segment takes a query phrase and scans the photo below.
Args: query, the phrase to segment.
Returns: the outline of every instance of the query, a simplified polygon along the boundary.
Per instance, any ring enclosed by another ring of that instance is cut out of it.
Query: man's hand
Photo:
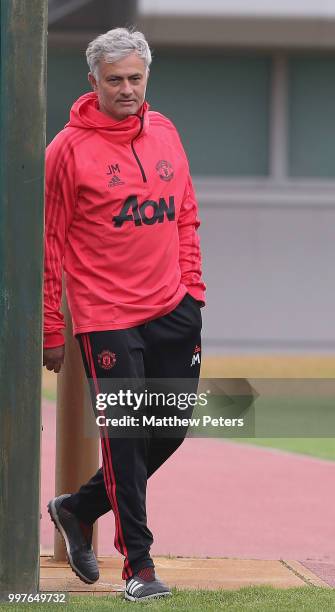
[[[43,350],[43,366],[46,366],[47,370],[53,371],[58,374],[64,361],[65,351],[65,347],[63,344],[62,346],[51,348],[47,348]]]

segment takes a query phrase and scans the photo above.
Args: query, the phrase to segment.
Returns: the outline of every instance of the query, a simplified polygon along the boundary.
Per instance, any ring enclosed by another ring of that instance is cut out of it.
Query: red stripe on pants
[[[122,530],[120,516],[116,494],[116,481],[113,467],[112,456],[107,428],[103,426],[102,430],[101,443],[103,458],[103,467],[106,490],[115,515],[115,526],[116,526],[114,543],[115,547],[120,553],[126,557],[124,563],[123,578],[127,579],[133,575],[128,559],[128,553]],[[88,333],[82,335],[84,345],[85,353],[93,379],[96,394],[99,393],[99,387],[95,369],[91,346]]]

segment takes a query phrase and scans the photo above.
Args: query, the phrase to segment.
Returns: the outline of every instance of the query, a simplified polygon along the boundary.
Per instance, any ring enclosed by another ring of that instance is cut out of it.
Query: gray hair
[[[101,60],[111,63],[116,62],[135,52],[145,63],[146,69],[150,66],[152,59],[150,48],[144,36],[141,32],[132,30],[125,28],[115,28],[99,36],[89,43],[86,52],[86,57],[91,72],[96,79],[98,76],[98,65]]]

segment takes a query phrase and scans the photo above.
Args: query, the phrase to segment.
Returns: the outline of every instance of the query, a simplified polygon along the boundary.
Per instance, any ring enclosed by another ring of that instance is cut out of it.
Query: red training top
[[[60,311],[62,288],[62,268],[64,268],[67,298],[73,321],[73,333],[129,328],[166,314],[175,308],[187,292],[203,303],[205,286],[201,279],[201,256],[199,247],[197,205],[189,172],[188,162],[177,132],[172,123],[160,113],[149,111],[149,105],[145,102],[138,115],[132,115],[121,121],[116,121],[99,111],[96,93],[89,93],[80,97],[71,108],[70,121],[47,148],[46,163],[45,277],[44,282],[44,347],[49,348],[63,345],[64,318]]]

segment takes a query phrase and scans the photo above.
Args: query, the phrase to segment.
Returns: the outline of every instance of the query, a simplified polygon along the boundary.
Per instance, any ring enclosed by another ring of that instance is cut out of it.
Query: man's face
[[[121,120],[130,115],[136,114],[143,103],[145,98],[146,87],[148,79],[148,71],[143,60],[133,53],[123,59],[113,63],[108,63],[104,61],[99,62],[97,79],[90,72],[88,77],[94,91],[96,91],[98,96],[100,111],[110,116],[116,120]]]

